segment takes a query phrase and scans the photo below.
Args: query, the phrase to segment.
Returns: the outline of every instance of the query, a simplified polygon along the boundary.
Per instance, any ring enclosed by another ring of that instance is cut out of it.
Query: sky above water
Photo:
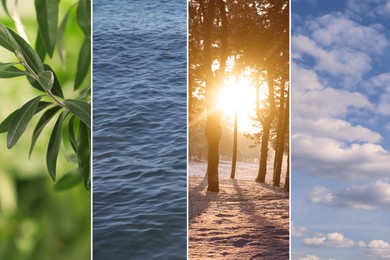
[[[344,1],[292,0],[291,27],[292,119],[292,253],[293,259],[309,260],[328,259],[390,259],[390,0]]]

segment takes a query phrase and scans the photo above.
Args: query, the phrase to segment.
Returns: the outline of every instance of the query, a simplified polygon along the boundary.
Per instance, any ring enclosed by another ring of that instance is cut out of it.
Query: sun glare
[[[255,113],[256,93],[255,88],[249,78],[245,76],[241,76],[237,78],[233,76],[227,79],[224,85],[221,89],[217,102],[217,108],[221,110],[227,116],[231,119],[233,123],[235,111],[237,111],[238,123],[238,130],[242,132],[254,132],[253,122],[251,116],[253,117]],[[262,99],[260,96],[260,100]]]

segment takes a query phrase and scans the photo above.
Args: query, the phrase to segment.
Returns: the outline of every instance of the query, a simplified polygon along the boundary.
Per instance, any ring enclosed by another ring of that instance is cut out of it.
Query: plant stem
[[[59,106],[66,108],[65,104],[55,97],[49,89],[47,89],[43,86],[42,85],[37,74],[36,74],[34,70],[32,70],[30,66],[29,66],[24,58],[23,53],[22,55],[19,51],[15,50],[15,54],[19,60],[25,68],[30,74],[42,87],[48,96],[52,98]]]

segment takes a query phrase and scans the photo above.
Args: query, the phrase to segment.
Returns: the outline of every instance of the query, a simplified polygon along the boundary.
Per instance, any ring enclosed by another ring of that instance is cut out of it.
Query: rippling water
[[[93,0],[94,11],[93,76],[94,133],[93,168],[94,179],[93,194],[93,251],[94,259],[186,259],[186,1],[168,0],[155,1],[149,0],[143,1],[115,0],[111,1]]]

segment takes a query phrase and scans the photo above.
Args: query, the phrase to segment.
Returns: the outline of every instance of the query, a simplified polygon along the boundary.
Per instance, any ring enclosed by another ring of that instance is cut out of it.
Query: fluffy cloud
[[[294,118],[294,125],[298,126],[293,128],[296,130],[300,133],[310,135],[314,133],[316,137],[326,137],[341,141],[352,142],[356,141],[360,142],[364,142],[377,143],[381,141],[381,135],[378,133],[371,131],[371,130],[360,125],[354,126],[350,123],[344,120],[331,118],[310,119],[297,117],[299,118]]]
[[[308,246],[317,246],[338,247],[352,247],[355,243],[354,241],[347,238],[341,233],[337,232],[333,232],[335,233],[330,233],[326,235],[318,234],[314,237],[310,238],[305,238],[303,241],[304,244]]]
[[[382,181],[378,181],[371,184],[349,188],[335,192],[332,194],[329,190],[322,186],[318,186],[314,188],[310,195],[310,201],[316,204],[321,204],[334,207],[342,207],[359,209],[368,210],[374,210],[380,208],[390,208],[390,184],[386,183]]]
[[[309,20],[304,23],[305,30],[297,30],[296,34],[291,37],[293,55],[291,56],[296,59],[304,59],[305,55],[314,59],[313,69],[317,71],[329,73],[334,76],[338,76],[343,82],[344,86],[352,87],[360,83],[363,76],[372,69],[373,61],[371,55],[378,55],[383,53],[390,46],[390,42],[383,33],[384,27],[377,24],[369,25],[362,25],[348,18],[344,13],[338,12],[334,12]]]
[[[299,169],[317,175],[328,178],[343,180],[372,179],[381,178],[385,179],[390,177],[387,170],[390,169],[390,154],[379,145],[367,143],[363,144],[354,144],[348,145],[342,142],[330,138],[316,137],[296,133],[292,137],[292,152],[294,156],[293,169]]]
[[[293,252],[292,255],[292,259],[295,260],[322,260],[322,259],[314,255],[309,254],[302,252]]]
[[[374,95],[376,95],[375,94],[379,96],[379,102],[377,105],[376,110],[379,114],[384,115],[390,115],[390,72],[386,72],[388,73],[383,73],[372,77],[361,85],[366,89],[369,94]]]
[[[389,42],[384,34],[381,32],[383,28],[379,27],[375,24],[371,26],[363,25],[357,23],[347,17],[342,13],[335,12],[321,16],[314,20],[308,22],[307,27],[311,35],[315,42],[326,48],[333,48],[337,49],[341,48],[354,50],[369,54],[377,54],[381,53],[389,46]]]
[[[348,0],[347,3],[347,14],[352,17],[356,17],[356,16],[360,17],[363,15],[365,15],[372,18],[379,16],[377,15],[383,16],[387,18],[390,17],[390,2],[387,0],[370,0],[362,1]]]
[[[390,243],[386,242],[382,240],[372,240],[370,243],[366,244],[365,242],[361,241],[359,244],[359,246],[364,249],[362,249],[363,253],[371,257],[387,259],[390,259]]]
[[[309,229],[305,227],[295,227],[293,224],[292,227],[292,236],[299,237],[303,236],[309,233]]]
[[[326,72],[331,74],[344,77],[345,84],[352,85],[361,79],[363,74],[367,72],[371,69],[371,59],[367,54],[349,49],[338,49],[326,50],[322,48],[314,41],[308,37],[303,35],[299,35],[291,37],[293,52],[308,55],[314,58],[316,63],[314,66],[314,70]]]

